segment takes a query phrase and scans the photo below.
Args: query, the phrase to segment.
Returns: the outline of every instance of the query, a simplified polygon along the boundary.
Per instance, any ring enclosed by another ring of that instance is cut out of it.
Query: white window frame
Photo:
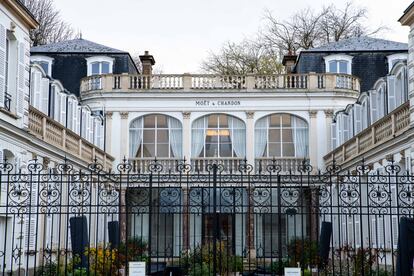
[[[347,63],[347,73],[345,74],[352,74],[352,62],[353,56],[351,56],[343,54],[332,54],[334,55],[329,55],[324,57],[325,63],[325,72],[330,73],[329,68],[329,63],[332,61],[346,61]],[[339,68],[337,68],[337,72],[331,72],[333,73],[337,73],[339,72]]]
[[[30,59],[31,63],[42,62],[46,62],[48,65],[48,71],[44,73],[49,76],[52,76],[52,65],[54,61],[54,58],[48,57],[49,56],[33,55],[35,56],[31,56]],[[39,65],[40,67],[40,64]]]
[[[402,60],[407,60],[408,56],[408,54],[406,53],[396,53],[398,54],[394,54],[387,56],[388,68],[389,72],[391,72],[393,66],[393,62],[395,61]]]
[[[86,58],[87,64],[87,76],[92,76],[92,64],[96,62],[108,62],[109,64],[109,74],[113,74],[113,70],[114,58],[113,58],[106,56],[94,56],[92,57]],[[101,75],[102,68],[101,64],[100,67],[100,73]]]

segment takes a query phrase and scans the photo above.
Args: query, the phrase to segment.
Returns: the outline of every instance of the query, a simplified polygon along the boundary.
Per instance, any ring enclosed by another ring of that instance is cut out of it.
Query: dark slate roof
[[[408,44],[404,43],[375,38],[364,36],[359,37],[355,37],[342,40],[318,47],[302,51],[305,52],[345,52],[368,51],[408,51]]]
[[[68,40],[60,42],[54,43],[33,47],[31,49],[31,53],[102,53],[123,54],[127,54],[128,52],[116,49],[96,43],[85,39],[80,38],[78,39]]]

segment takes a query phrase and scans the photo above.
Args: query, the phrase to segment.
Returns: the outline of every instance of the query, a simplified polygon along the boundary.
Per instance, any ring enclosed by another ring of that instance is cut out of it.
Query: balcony
[[[86,140],[75,133],[33,107],[29,106],[29,131],[38,138],[49,144],[58,147],[66,152],[79,158],[88,164],[96,161],[104,166],[105,169],[111,169],[114,158],[101,149]]]
[[[347,141],[343,144],[332,151],[323,158],[327,166],[332,164],[334,159],[336,164],[340,165],[344,164],[364,155],[366,153],[372,149],[393,139],[404,132],[409,128],[410,120],[409,102],[406,102],[382,118]]]
[[[174,74],[152,75],[135,75],[123,74],[119,75],[111,74],[87,77],[81,80],[81,91],[84,95],[90,92],[136,92],[155,91],[186,92],[198,92],[216,90],[258,92],[278,90],[284,91],[289,90],[301,92],[335,91],[350,92],[360,90],[360,83],[358,78],[350,75],[340,74],[322,74],[310,73],[308,74],[291,74],[269,75],[256,75],[252,74],[244,75],[218,75],[196,74]]]

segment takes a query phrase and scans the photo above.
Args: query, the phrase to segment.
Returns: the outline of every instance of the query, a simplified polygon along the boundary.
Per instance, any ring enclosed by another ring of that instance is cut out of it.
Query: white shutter
[[[338,145],[337,144],[337,138],[336,127],[336,123],[332,123],[331,126],[331,132],[332,144],[332,148],[331,150],[335,149]]]
[[[6,179],[8,178],[4,175],[2,174],[7,174],[7,172],[1,171],[0,171],[1,178],[0,179],[0,183],[1,187],[0,192],[1,192],[0,197],[0,204],[4,205],[6,203],[7,191],[7,184]],[[0,146],[0,164],[4,163],[4,157],[3,150]]]
[[[350,129],[349,123],[348,116],[344,114],[341,115],[341,116],[343,124],[343,141],[345,142],[350,138],[349,131],[350,133],[349,129]]]
[[[398,230],[399,232],[398,225],[398,218],[397,216],[393,216],[392,219],[392,240],[393,248],[397,248],[398,242],[398,234],[399,236]]]
[[[376,228],[376,219],[374,218],[372,218],[371,223],[371,243],[373,248],[376,248],[377,243]]]
[[[61,101],[60,116],[60,120],[59,120],[61,124],[65,126],[66,124],[66,98],[67,98],[65,94],[61,93]]]
[[[49,79],[45,78],[41,78],[41,90],[40,109],[44,114],[48,115],[49,101]]]
[[[355,129],[355,135],[362,131],[362,119],[361,121],[362,115],[362,109],[361,105],[355,104],[354,107],[354,111]]]
[[[27,248],[30,250],[35,250],[36,238],[37,238],[36,223],[37,219],[36,210],[38,195],[38,175],[34,175],[31,182],[31,187],[30,202],[27,203],[31,206],[33,206],[29,208],[30,212],[30,213],[25,216],[25,248]]]
[[[81,107],[77,105],[75,107],[76,118],[75,125],[75,131],[79,136],[80,134],[80,126],[81,114],[82,116],[81,111]]]
[[[371,119],[371,124],[375,122],[378,118],[377,106],[377,102],[376,95],[377,93],[373,91],[371,91],[370,94],[370,101]]]
[[[99,123],[98,127],[99,131],[99,141],[98,139],[99,147],[102,149],[104,149],[104,126],[103,121],[100,120]]]
[[[396,97],[395,80],[395,76],[388,76],[387,81],[388,100],[388,112],[390,112],[396,108]]]
[[[355,243],[356,247],[360,247],[361,245],[361,237],[360,224],[359,220],[357,221],[355,221]]]
[[[67,128],[73,130],[74,113],[73,110],[74,110],[73,105],[73,100],[70,98],[68,98],[67,113],[68,114],[67,121]]]
[[[55,85],[54,92],[54,113],[53,118],[57,121],[59,121],[61,110],[60,112],[61,102],[61,94],[56,88],[56,86]]]
[[[16,114],[19,116],[23,116],[24,112],[24,108],[25,104],[24,105],[25,97],[25,86],[26,78],[25,51],[26,51],[25,47],[25,43],[19,41],[18,46],[18,66],[17,87],[16,108]]]
[[[6,66],[6,28],[2,25],[0,23],[0,107],[4,107],[5,87]]]
[[[384,219],[383,217],[379,217],[378,220],[378,246],[380,247],[384,247],[385,244],[384,243],[385,238],[384,235]]]
[[[90,113],[89,118],[89,132],[88,132],[89,134],[87,140],[92,143],[93,143],[94,126],[94,119]]]
[[[41,104],[41,72],[35,70],[33,78],[34,90],[34,96],[33,105],[36,109],[40,110]]]

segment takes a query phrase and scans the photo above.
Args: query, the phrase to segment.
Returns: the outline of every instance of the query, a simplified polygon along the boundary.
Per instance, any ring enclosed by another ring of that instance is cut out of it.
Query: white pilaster
[[[252,111],[246,111],[246,159],[248,164],[254,165],[255,157],[254,148],[255,144],[254,137],[255,133],[254,132],[254,112]]]
[[[121,160],[125,155],[125,157],[129,156],[128,149],[129,141],[128,120],[128,112],[120,112],[121,122],[121,132],[122,136],[120,140],[120,150],[121,156],[120,155]]]
[[[312,111],[309,111],[310,122],[309,127],[309,150],[310,164],[313,166],[314,170],[319,168],[318,167],[318,136],[317,117],[318,111],[314,110],[310,110]]]
[[[112,146],[112,132],[113,134],[112,127],[112,120],[113,112],[106,112],[106,131],[105,142],[106,152],[112,154],[112,150],[111,152]]]
[[[191,117],[191,112],[182,112],[183,118],[183,156],[187,161],[189,163],[191,159],[191,125],[190,121]]]

